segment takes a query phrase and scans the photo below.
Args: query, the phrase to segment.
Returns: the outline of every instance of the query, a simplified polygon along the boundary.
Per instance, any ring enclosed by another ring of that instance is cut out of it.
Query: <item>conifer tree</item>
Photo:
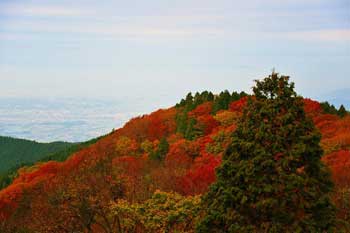
[[[217,170],[217,180],[203,199],[205,215],[197,227],[197,232],[287,232],[332,232],[335,216],[334,208],[330,201],[329,194],[332,189],[332,184],[328,170],[320,160],[323,152],[319,144],[320,140],[320,135],[315,128],[312,121],[307,117],[304,111],[302,98],[298,96],[294,90],[294,83],[289,83],[289,76],[282,76],[274,73],[261,81],[256,81],[256,85],[253,89],[254,97],[250,97],[247,105],[232,137],[232,142],[224,154],[222,164]]]
[[[342,105],[341,105],[338,111],[338,115],[341,117],[344,117],[347,113],[347,112],[344,106]]]

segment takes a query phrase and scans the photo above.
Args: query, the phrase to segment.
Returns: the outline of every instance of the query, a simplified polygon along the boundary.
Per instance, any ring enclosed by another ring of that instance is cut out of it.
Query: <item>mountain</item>
[[[76,152],[85,148],[94,143],[101,138],[106,135],[91,139],[87,141],[79,143],[56,142],[48,143],[38,143],[38,142],[21,139],[17,139],[8,137],[0,137],[0,140],[4,142],[3,148],[8,150],[1,151],[4,155],[4,157],[10,157],[12,162],[16,160],[16,165],[9,166],[5,166],[6,163],[2,164],[4,170],[0,172],[0,190],[6,187],[19,175],[18,172],[20,168],[25,166],[30,167],[37,163],[41,163],[49,161],[65,161],[68,157]],[[27,154],[24,159],[17,155],[22,155]],[[45,149],[50,152],[45,153]],[[15,143],[18,147],[15,148]],[[29,150],[27,149],[31,149],[31,154]]]
[[[18,170],[18,175],[9,186],[0,191],[0,232],[8,232],[192,232],[201,215],[201,196],[205,194],[216,179],[215,170],[222,162],[224,153],[228,149],[242,113],[250,97],[243,93],[223,91],[218,96],[206,91],[194,95],[190,93],[175,106],[133,118],[122,127],[78,150],[62,162],[54,161],[42,162]],[[349,196],[344,195],[350,176],[350,117],[348,113],[343,116],[327,113],[319,102],[304,98],[304,110],[322,135],[321,145],[324,152],[322,159],[330,168],[335,186],[333,197],[338,210],[337,214],[339,218],[345,220],[350,216],[350,207],[343,208]]]
[[[74,143],[62,142],[41,143],[34,141],[9,137],[0,136],[0,173],[2,173],[13,167],[16,167],[23,164],[32,163],[41,159],[49,155],[59,151],[65,150],[74,145]]]

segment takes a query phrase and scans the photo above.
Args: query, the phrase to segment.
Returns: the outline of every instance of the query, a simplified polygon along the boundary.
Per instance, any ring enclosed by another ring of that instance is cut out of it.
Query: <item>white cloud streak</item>
[[[285,37],[293,40],[312,41],[336,42],[350,42],[350,29],[329,29],[327,30],[313,30],[307,31],[289,32],[285,33]]]
[[[43,17],[72,17],[87,16],[91,14],[91,12],[85,9],[86,10],[82,9],[71,8],[59,6],[42,6],[28,5],[30,6],[22,5],[10,5],[6,7],[4,7],[4,10],[0,11],[3,14],[11,15],[16,16],[22,16]]]

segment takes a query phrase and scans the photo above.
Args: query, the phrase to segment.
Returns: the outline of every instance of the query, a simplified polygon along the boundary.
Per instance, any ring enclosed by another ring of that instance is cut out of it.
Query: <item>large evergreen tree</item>
[[[334,208],[328,196],[332,188],[332,184],[329,173],[320,160],[323,152],[319,144],[321,136],[315,128],[311,120],[305,115],[302,98],[298,96],[294,90],[294,84],[289,82],[289,77],[273,74],[261,81],[256,81],[256,85],[253,89],[255,96],[250,98],[236,129],[232,137],[232,143],[224,155],[222,164],[217,171],[217,182],[211,186],[210,190],[204,198],[205,216],[197,227],[197,232],[310,232],[331,232],[334,222]]]

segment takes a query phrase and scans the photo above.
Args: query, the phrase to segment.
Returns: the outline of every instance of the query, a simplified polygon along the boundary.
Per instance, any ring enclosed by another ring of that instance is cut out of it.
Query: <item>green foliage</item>
[[[248,95],[244,92],[239,93],[235,92],[234,91],[231,95],[228,91],[229,90],[222,91],[219,95],[215,96],[213,104],[213,108],[212,113],[214,114],[217,112],[221,110],[226,110],[229,108],[229,104],[234,101],[236,101],[245,96],[247,96]]]
[[[324,113],[330,114],[337,115],[341,117],[344,117],[347,113],[347,112],[344,106],[342,105],[340,106],[338,110],[337,110],[335,106],[330,104],[330,103],[326,101],[327,102],[322,102],[320,103]]]
[[[120,223],[120,228],[118,232],[179,232],[186,233],[193,232],[195,224],[199,215],[200,207],[200,196],[191,196],[185,197],[173,192],[169,193],[160,191],[156,191],[151,198],[140,204],[131,204],[121,198],[111,205],[111,209],[115,216],[117,216]]]
[[[333,194],[334,200],[336,204],[337,208],[337,228],[338,232],[350,232],[350,189],[348,185],[346,185],[342,187],[340,186],[336,186],[336,188]]]
[[[202,130],[196,127],[196,123],[197,123],[196,119],[188,117],[188,112],[181,112],[177,114],[176,118],[177,128],[177,132],[182,134],[184,138],[188,140],[192,140],[203,134]]]
[[[157,150],[150,154],[150,158],[154,160],[164,161],[163,160],[165,159],[167,152],[168,154],[169,148],[169,144],[166,138],[164,137],[160,140]]]
[[[344,117],[347,113],[347,112],[344,106],[342,105],[341,105],[338,111],[338,115],[341,117]]]
[[[6,187],[12,183],[13,179],[17,177],[18,173],[17,172],[18,169],[24,166],[31,166],[35,164],[37,162],[45,162],[53,160],[56,161],[65,161],[69,156],[78,151],[90,145],[95,143],[98,140],[105,136],[101,136],[82,143],[66,143],[70,145],[62,149],[55,152],[52,152],[48,154],[44,154],[42,157],[37,159],[38,160],[32,159],[29,161],[19,163],[0,174],[0,190]],[[50,143],[37,143],[40,144],[52,144]],[[35,154],[35,150],[33,150],[32,153]],[[28,141],[29,143],[33,143],[32,141]],[[23,139],[14,139],[17,140],[21,140]]]
[[[205,102],[214,100],[214,96],[212,92],[205,91],[201,93],[196,92],[194,97],[193,97],[191,92],[187,94],[186,98],[181,100],[180,103],[176,104],[176,108],[183,107],[185,112],[188,112],[194,109],[199,105]]]
[[[39,160],[52,153],[63,150],[68,148],[75,144],[64,142],[40,143],[33,141],[0,136],[0,157],[1,161],[0,166],[0,172],[4,172],[11,168],[22,164],[29,163]]]
[[[224,151],[227,146],[231,141],[231,135],[223,130],[220,130],[216,135],[212,137],[213,140],[214,141],[206,145],[206,151],[213,154],[218,154],[224,152]]]
[[[274,73],[262,81],[256,81],[256,85],[253,89],[256,98],[250,98],[241,118],[232,137],[232,142],[224,154],[222,165],[217,169],[217,181],[204,198],[204,204],[205,216],[197,227],[197,232],[332,232],[334,224],[335,214],[333,205],[330,203],[329,194],[332,190],[332,184],[328,171],[320,161],[322,150],[319,145],[320,135],[316,130],[311,120],[307,118],[303,108],[303,100],[294,92],[294,84],[288,82],[289,77],[279,76]]]
[[[330,104],[330,103],[326,101],[327,102],[321,102],[320,104],[324,113],[337,115],[338,113],[338,111],[335,106]]]
[[[233,101],[239,100],[242,96],[243,97],[248,95],[244,92],[239,93],[235,92],[231,94],[226,90],[215,96],[212,92],[205,91],[201,93],[196,92],[195,96],[193,97],[191,92],[187,94],[186,98],[181,100],[176,106],[178,108],[178,112],[176,118],[177,132],[182,134],[185,139],[192,140],[204,134],[200,129],[196,127],[196,120],[188,117],[188,113],[193,110],[199,105],[209,101],[213,103],[213,107],[212,114],[214,115],[220,110],[224,110],[229,108],[229,104]]]
[[[140,147],[142,151],[143,152],[147,153],[151,153],[153,150],[153,143],[149,140],[146,139],[146,140],[141,143]]]

